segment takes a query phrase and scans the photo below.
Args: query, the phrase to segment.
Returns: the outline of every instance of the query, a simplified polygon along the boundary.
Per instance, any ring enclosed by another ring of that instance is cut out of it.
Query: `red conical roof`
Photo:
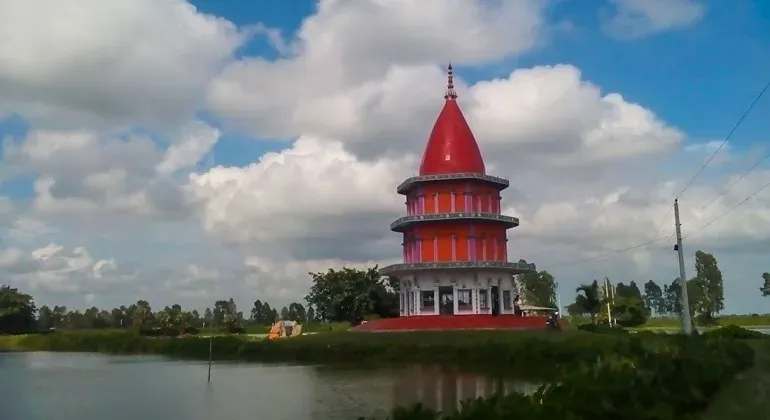
[[[431,133],[423,155],[419,173],[420,176],[429,175],[459,173],[476,173],[485,174],[485,166],[480,150],[472,132],[457,102],[457,95],[454,89],[452,67],[450,63],[448,70],[448,83],[444,106],[437,119]]]

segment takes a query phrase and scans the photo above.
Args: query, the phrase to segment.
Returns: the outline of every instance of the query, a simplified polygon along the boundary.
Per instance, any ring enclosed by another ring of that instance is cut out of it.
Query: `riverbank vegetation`
[[[227,335],[208,337],[146,337],[130,331],[73,331],[0,337],[0,346],[20,350],[39,351],[101,352],[119,354],[153,354],[181,358],[208,360],[210,342],[213,360],[233,360],[314,364],[354,363],[359,364],[444,364],[482,371],[503,369],[516,372],[517,376],[550,376],[562,369],[573,367],[615,354],[629,354],[637,342],[617,338],[614,334],[594,334],[577,331],[564,332],[534,331],[511,332],[491,331],[465,331],[374,333],[337,332],[302,336],[285,340],[251,339],[247,336]],[[656,335],[645,342],[646,347],[665,346],[667,337]]]
[[[519,418],[538,420],[549,420],[557,418],[580,419],[694,419],[702,417],[711,400],[725,383],[729,383],[737,374],[751,367],[754,362],[754,350],[744,341],[725,337],[707,335],[693,338],[669,337],[665,346],[652,349],[637,342],[632,352],[608,356],[565,373],[554,383],[541,386],[538,391],[530,395],[514,394],[466,401],[456,413],[439,413],[421,406],[394,409],[390,419],[394,420],[477,419],[489,420]],[[627,340],[634,342],[640,338],[628,336]]]
[[[720,400],[719,390],[740,372],[752,366],[754,358],[751,342],[770,343],[770,336],[733,326],[707,332],[697,337],[686,338],[682,336],[649,332],[629,334],[618,328],[596,329],[594,333],[577,330],[560,332],[538,331],[507,332],[483,331],[380,333],[340,332],[310,335],[284,340],[255,340],[243,335],[228,335],[212,337],[147,337],[131,331],[72,331],[0,337],[0,346],[20,350],[81,351],[123,354],[150,354],[189,359],[208,360],[210,343],[214,360],[235,360],[286,363],[348,365],[380,367],[391,364],[436,364],[548,383],[533,395],[527,396],[517,394],[467,402],[459,413],[436,413],[423,407],[400,408],[393,412],[391,420],[445,419],[502,419],[517,416],[530,419],[569,418],[642,419],[692,419],[695,413],[702,413],[713,398]]]

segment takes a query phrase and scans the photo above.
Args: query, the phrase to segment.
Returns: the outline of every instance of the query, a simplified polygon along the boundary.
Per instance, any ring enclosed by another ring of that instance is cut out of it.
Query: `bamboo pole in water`
[[[209,351],[208,370],[208,377],[207,381],[210,382],[211,378],[211,374],[212,356],[212,340],[213,342],[212,336],[209,336]]]

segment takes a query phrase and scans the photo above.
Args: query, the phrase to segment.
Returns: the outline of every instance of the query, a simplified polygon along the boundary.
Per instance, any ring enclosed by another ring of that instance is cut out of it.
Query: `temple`
[[[509,180],[488,175],[479,146],[459,106],[450,64],[444,103],[431,132],[422,159],[418,176],[407,179],[397,188],[397,192],[406,197],[406,215],[393,222],[390,229],[403,235],[403,263],[383,267],[380,274],[399,278],[400,289],[400,318],[392,320],[379,320],[363,327],[367,329],[404,329],[443,328],[440,324],[457,328],[492,328],[518,325],[511,319],[520,313],[518,306],[521,302],[516,281],[517,275],[535,269],[535,265],[524,262],[509,262],[507,230],[520,225],[517,218],[501,214],[501,191],[509,186]],[[439,317],[445,321],[437,324]]]

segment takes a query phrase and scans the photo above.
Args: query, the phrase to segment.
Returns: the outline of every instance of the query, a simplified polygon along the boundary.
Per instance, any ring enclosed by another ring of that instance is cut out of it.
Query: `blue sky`
[[[697,21],[629,39],[610,36],[602,27],[614,12],[612,0],[552,0],[543,16],[547,23],[544,33],[538,33],[537,47],[510,52],[456,67],[456,73],[469,85],[496,78],[505,79],[516,70],[548,65],[567,64],[580,70],[582,82],[598,86],[604,94],[619,92],[627,102],[638,104],[655,114],[657,119],[682,131],[684,146],[722,141],[770,77],[770,1],[733,1],[701,0],[706,12]],[[311,208],[323,200],[306,191],[309,202],[297,201],[273,214],[254,201],[279,199],[266,183],[268,178],[248,173],[247,166],[259,166],[260,158],[267,152],[283,153],[285,176],[307,176],[295,183],[285,182],[285,189],[299,189],[325,175],[334,183],[333,175],[344,172],[346,159],[358,159],[349,171],[369,170],[384,178],[382,173],[366,165],[369,159],[376,163],[381,156],[374,152],[366,156],[347,156],[330,158],[322,153],[335,150],[341,141],[346,151],[355,155],[370,143],[381,141],[379,135],[408,134],[408,139],[392,139],[404,148],[421,149],[425,139],[416,134],[427,132],[432,122],[429,115],[416,123],[395,114],[389,122],[375,121],[378,116],[363,115],[358,123],[364,128],[373,127],[374,133],[356,131],[361,127],[344,127],[344,121],[328,130],[327,137],[340,136],[339,142],[329,140],[314,151],[318,161],[339,162],[323,170],[309,167],[315,159],[294,163],[285,152],[294,150],[296,135],[279,138],[258,138],[255,130],[238,126],[227,119],[227,107],[219,108],[204,101],[203,105],[184,118],[201,120],[221,130],[222,136],[196,163],[164,180],[153,179],[129,180],[137,185],[171,182],[181,190],[192,171],[211,181],[216,175],[228,181],[221,184],[206,204],[221,206],[211,212],[223,226],[232,220],[241,220],[243,224],[232,229],[237,232],[247,231],[264,220],[297,217],[298,208]],[[216,226],[190,216],[202,212],[201,208],[189,209],[181,215],[142,224],[131,218],[109,227],[94,224],[85,228],[72,221],[36,214],[28,207],[36,195],[31,186],[45,168],[10,177],[7,166],[0,171],[0,194],[16,203],[24,217],[41,217],[57,232],[36,238],[35,246],[54,241],[67,247],[85,245],[96,258],[114,258],[133,266],[149,261],[155,264],[209,264],[223,272],[242,270],[234,265],[248,255],[269,262],[271,253],[263,250],[265,239],[259,234],[260,226],[247,244],[236,245],[215,235]],[[560,167],[545,167],[543,177],[511,171],[503,174],[512,178],[534,202],[520,203],[511,201],[509,205],[522,213],[522,220],[532,220],[551,203],[555,207],[571,205],[583,212],[587,201],[604,199],[607,195],[624,188],[638,187],[652,209],[667,190],[664,181],[679,182],[690,177],[708,156],[708,152],[686,152],[677,144],[674,149],[663,147],[668,155],[641,156],[621,164],[619,169],[590,171],[580,168],[564,173]],[[253,35],[222,63],[217,63],[209,76],[212,80],[226,79],[218,71],[222,67],[228,68],[239,60],[259,57],[271,65],[280,60],[296,61],[297,56],[281,55],[268,38],[267,31],[279,31],[284,44],[296,42],[295,35],[305,19],[312,19],[316,11],[316,2],[311,0],[260,2],[240,0],[190,0],[199,12],[220,17]],[[770,93],[767,94],[731,139],[728,150],[733,158],[726,163],[715,161],[695,184],[712,188],[692,200],[697,201],[719,189],[726,176],[739,174],[751,165],[757,154],[769,151],[767,123],[770,119]],[[734,279],[729,287],[728,310],[733,312],[764,311],[767,299],[756,297],[754,282],[736,280],[753,277],[755,271],[770,270],[760,255],[730,255],[724,250],[724,257],[716,256],[725,267],[726,275]],[[606,274],[622,277],[627,260],[619,261],[612,259],[579,266],[580,274],[571,279],[573,267],[558,269],[557,278],[563,278],[568,290],[581,278]],[[386,259],[398,254],[398,241],[386,230],[391,209],[383,210],[366,208],[366,212],[383,216],[384,220],[375,219],[385,240],[368,240],[354,246],[360,248],[382,246],[381,254],[373,254],[370,260]],[[29,123],[19,116],[24,113],[21,106],[3,117],[4,105],[0,99],[0,138],[21,142],[30,128]],[[123,131],[149,133],[157,145],[157,154],[162,156],[180,123],[161,127],[122,126]],[[652,258],[666,258],[666,268],[650,269],[649,276],[666,279],[674,267],[667,243]],[[247,80],[237,80],[243,83],[242,90],[262,102],[286,106],[277,98],[268,96],[271,92],[249,85]],[[555,239],[567,243],[589,228],[591,217],[604,214],[603,210],[586,216],[586,221]],[[551,248],[545,247],[550,256],[544,264],[567,260],[584,252],[582,243],[566,253],[564,258]],[[272,116],[241,104],[232,108],[242,113],[254,112],[254,121],[269,123]],[[506,160],[498,163],[527,166],[514,158],[517,145],[509,145],[502,153]],[[364,223],[370,223],[367,218],[355,213],[362,206],[340,204],[339,218],[350,212]],[[642,218],[661,218],[661,211],[645,208],[640,216],[628,215],[633,224]],[[308,127],[291,127],[283,131],[304,135],[319,127],[308,122]],[[343,81],[339,90],[347,96],[362,81]],[[364,61],[400,56],[393,50],[360,59]],[[547,121],[551,107],[539,107],[543,115],[533,115],[531,119]],[[414,108],[422,117],[438,111],[418,104]],[[299,265],[291,268],[303,276],[317,265]],[[97,16],[115,26],[121,23],[121,16]],[[298,280],[296,290],[275,292],[283,299],[305,286]],[[288,276],[284,269],[288,263],[269,274],[278,279]],[[212,168],[219,165],[229,168],[229,175],[213,174]],[[365,74],[364,82],[379,83],[384,76]],[[385,65],[417,66],[413,60],[404,59],[404,63],[385,61]],[[327,59],[329,65],[364,66],[347,57],[351,61],[341,64]],[[203,81],[193,97],[203,96],[209,85]],[[575,191],[564,203],[555,202],[564,191]],[[529,245],[522,240],[515,245],[531,255]],[[531,241],[539,240],[537,234],[531,232],[520,234]],[[391,125],[414,124],[402,130],[389,131]],[[243,183],[242,190],[230,191],[228,186]],[[336,218],[327,224],[331,226],[346,226]],[[732,199],[738,200],[747,194],[740,189]],[[516,106],[516,98],[505,98],[510,107]],[[142,73],[134,82],[139,86],[147,74]],[[5,245],[12,245],[4,232],[0,232]],[[228,203],[237,201],[232,197],[247,197],[228,208]],[[0,69],[0,86],[4,86],[6,77]],[[325,69],[306,69],[294,63],[302,71],[311,72]],[[159,86],[170,81],[160,79],[152,81]],[[318,191],[325,191],[330,185],[316,185]],[[267,276],[268,268],[261,267],[260,276]],[[516,232],[511,232],[512,241],[520,241]],[[597,180],[594,186],[584,183],[586,179]],[[437,56],[450,55],[443,51],[432,51]],[[377,200],[368,196],[351,201]],[[266,173],[268,168],[261,167],[254,173]],[[136,33],[134,42],[142,42],[141,35]],[[672,0],[691,4],[698,0]],[[186,27],[179,37],[195,29]],[[295,93],[287,93],[307,100],[313,96],[304,97]],[[295,106],[287,108],[286,113],[297,111]],[[103,130],[85,125],[77,128]],[[662,200],[667,204],[673,197],[666,196]],[[337,39],[343,49],[346,39]],[[735,217],[749,220],[751,214]],[[488,0],[490,4],[501,4],[499,0]],[[383,42],[378,48],[387,48],[390,44]],[[372,137],[358,141],[357,135]],[[252,219],[235,210],[254,215]],[[442,64],[426,59],[425,64]],[[171,26],[175,24],[159,20],[161,24]],[[492,150],[489,160],[498,158]],[[374,103],[382,97],[367,98]],[[441,91],[436,92],[439,107]],[[301,85],[303,80],[293,80],[294,84]],[[108,129],[99,133],[106,138]],[[170,89],[170,96],[180,92]],[[700,219],[688,224],[702,224]],[[294,255],[288,248],[284,255]],[[537,131],[543,127],[526,127]],[[112,217],[124,218],[119,212]],[[553,150],[553,156],[564,152]],[[208,35],[193,34],[203,39]],[[339,259],[347,264],[344,254]],[[494,147],[496,139],[487,143]],[[175,51],[165,51],[170,57]],[[119,226],[132,232],[120,231]],[[419,80],[430,80],[428,75]],[[0,159],[6,158],[0,150]],[[768,169],[766,163],[759,169]],[[152,5],[150,0],[141,4]],[[405,45],[393,48],[409,48]],[[328,264],[324,261],[312,264]]]
[[[737,2],[709,1],[704,19],[691,29],[670,31],[631,41],[611,39],[600,31],[600,16],[596,11],[609,6],[602,0],[571,1],[561,0],[552,5],[549,13],[553,22],[570,22],[552,29],[551,39],[541,47],[520,56],[484,66],[457,69],[468,83],[496,77],[506,77],[513,68],[541,65],[572,64],[581,70],[584,78],[598,85],[605,92],[620,92],[629,101],[639,103],[653,110],[664,120],[686,132],[688,141],[699,142],[723,139],[765,83],[770,72],[770,21],[767,2]],[[242,0],[196,0],[191,2],[202,12],[220,16],[242,27],[260,24],[279,30],[288,41],[305,18],[315,10],[315,1],[267,2],[255,7],[253,3]],[[254,143],[252,136],[230,129],[212,151],[213,162],[218,165],[243,165],[254,161],[265,152],[281,150],[292,139],[271,139]],[[731,140],[731,147],[739,149],[745,145],[769,142],[762,116],[770,115],[770,101],[761,101]],[[280,56],[264,36],[255,35],[238,52],[238,56],[256,56],[275,59]],[[31,181],[27,176],[0,185],[0,194],[23,198],[31,194]],[[27,126],[22,119],[12,116],[0,122],[0,138],[25,136]],[[207,115],[206,119],[216,124],[216,119]]]
[[[550,11],[553,21],[570,21],[569,28],[553,29],[552,39],[543,46],[516,58],[480,67],[457,69],[468,83],[496,77],[506,77],[512,68],[567,63],[580,67],[585,79],[595,82],[605,92],[621,92],[627,100],[640,103],[653,110],[665,120],[688,133],[688,141],[699,142],[723,139],[766,82],[770,71],[770,25],[768,14],[761,2],[735,2],[709,1],[704,19],[695,27],[685,30],[667,32],[632,41],[616,40],[602,34],[597,9],[608,6],[602,0],[574,1],[565,0],[554,3]],[[271,2],[255,7],[242,0],[198,0],[191,2],[204,12],[220,15],[240,25],[252,25],[258,21],[269,27],[280,28],[284,37],[290,37],[315,6],[313,1]],[[218,144],[213,153],[217,164],[241,164],[252,161],[266,150],[279,150],[286,144],[280,140],[256,143],[234,132]],[[744,145],[769,142],[761,116],[770,115],[770,101],[761,101],[731,140],[732,147],[740,149]],[[246,56],[276,57],[276,52],[263,36],[256,36],[240,53]]]

